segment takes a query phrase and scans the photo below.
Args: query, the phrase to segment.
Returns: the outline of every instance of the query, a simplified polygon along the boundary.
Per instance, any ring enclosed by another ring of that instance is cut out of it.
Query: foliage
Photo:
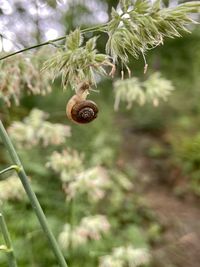
[[[175,141],[178,140],[173,138],[172,140],[171,140],[173,156],[177,165],[181,167],[183,174],[189,176],[189,183],[192,190],[192,191],[198,195],[200,194],[200,172],[199,168],[200,164],[200,136],[197,132],[192,138],[189,136],[185,134],[184,136],[179,137],[179,142]]]
[[[34,56],[34,58],[26,59],[19,55],[17,62],[11,59],[11,64],[8,65],[1,62],[2,76],[0,87],[0,96],[9,105],[12,97],[18,105],[21,92],[20,88],[28,89],[32,93],[39,94],[44,94],[50,91],[50,85],[49,87],[50,77],[54,79],[61,74],[63,87],[66,88],[70,84],[72,88],[76,90],[78,85],[83,81],[87,81],[91,86],[96,85],[98,79],[97,75],[106,75],[107,71],[107,67],[111,67],[110,76],[114,76],[116,68],[115,64],[118,64],[118,58],[121,63],[122,73],[125,66],[130,76],[131,73],[129,67],[130,55],[136,58],[142,53],[145,63],[145,73],[148,66],[144,55],[146,51],[155,47],[163,43],[166,36],[172,38],[181,36],[181,32],[189,32],[185,25],[196,22],[188,15],[192,13],[198,13],[200,4],[197,2],[184,3],[174,8],[166,8],[161,6],[161,1],[154,1],[152,5],[147,1],[120,1],[122,12],[112,9],[111,20],[107,23],[96,27],[83,30],[77,29],[67,35],[65,45],[58,48],[56,53],[48,60],[48,51],[41,51]],[[98,36],[92,37],[83,44],[84,38],[84,33],[96,31],[105,32],[109,37],[105,47],[106,53],[98,53],[97,48],[96,49]],[[153,98],[155,105],[158,101],[158,97],[165,98],[165,92],[159,91],[150,92],[150,89],[147,94],[150,99]],[[136,94],[133,99],[138,98],[140,103],[144,103],[144,96],[136,86]],[[38,71],[44,62],[43,70],[46,70],[43,75]],[[8,73],[12,73],[8,80]],[[153,96],[157,93],[157,99]]]
[[[21,134],[21,138],[15,139],[20,153],[25,160],[25,168],[30,172],[32,184],[48,214],[50,223],[57,235],[59,241],[67,258],[76,265],[81,263],[84,258],[87,265],[82,266],[98,266],[99,255],[106,255],[111,250],[113,246],[122,246],[128,242],[134,244],[136,253],[141,239],[145,234],[140,232],[137,242],[135,229],[132,234],[124,229],[125,224],[129,228],[139,215],[137,209],[132,209],[132,203],[137,203],[137,197],[134,193],[134,199],[132,199],[132,194],[127,194],[133,190],[133,183],[126,174],[116,169],[99,165],[93,165],[92,160],[84,162],[86,155],[68,146],[67,150],[62,150],[63,142],[60,151],[60,146],[50,141],[48,148],[52,147],[53,153],[49,158],[40,148],[40,142],[30,143],[27,152],[23,152],[24,148],[24,137],[26,137],[26,129]],[[36,265],[43,262],[41,258],[45,258],[44,264],[53,262],[43,240],[39,243],[35,241],[41,235],[37,225],[31,214],[31,210],[23,208],[27,205],[23,198],[17,198],[17,202],[13,203],[11,197],[11,192],[6,203],[4,199],[4,207],[7,211],[11,232],[15,237],[16,256],[19,262],[22,266],[32,263]],[[46,120],[46,113],[34,108],[21,124],[31,128],[36,127]],[[20,213],[14,218],[18,220],[18,226],[12,221],[13,211],[17,205]],[[22,248],[24,243],[29,244],[24,255]],[[9,177],[4,181],[0,182],[0,186],[4,183],[9,186]],[[42,171],[46,161],[49,170]],[[98,149],[99,154],[105,150],[101,145]],[[10,133],[13,139],[16,133],[13,129]],[[32,162],[30,162],[25,153],[31,155]],[[42,251],[41,257],[36,253],[38,250]],[[148,247],[146,239],[140,250],[143,246]],[[94,251],[93,256],[88,253],[89,250]],[[124,211],[124,203],[129,206]],[[85,138],[84,142],[88,142],[90,138],[88,135],[88,139]],[[101,131],[95,137],[102,136]],[[140,227],[136,225],[137,231],[140,231]],[[114,238],[117,230],[118,238]],[[14,186],[18,189],[16,180]],[[31,257],[31,250],[35,252]],[[75,257],[77,252],[80,257]],[[108,121],[108,114],[105,115]],[[71,139],[66,136],[66,140]],[[112,150],[117,150],[113,146]],[[40,156],[40,161],[36,160]],[[25,196],[20,193],[20,197]],[[127,222],[122,222],[127,218]],[[27,218],[24,222],[23,217]],[[24,235],[20,234],[25,231]],[[30,246],[31,239],[33,241]],[[35,173],[35,166],[37,170]]]
[[[37,52],[32,55],[33,56],[26,57],[19,55],[14,58],[11,58],[6,61],[1,61],[0,64],[0,99],[4,100],[8,106],[11,106],[11,100],[14,100],[15,104],[19,105],[19,100],[23,94],[45,95],[51,92],[51,88],[50,83],[52,77],[47,72],[44,76],[40,70],[45,59],[47,59],[49,51],[42,49]]]
[[[60,49],[55,56],[44,64],[44,69],[52,69],[55,76],[62,74],[62,82],[64,89],[69,84],[74,88],[85,79],[91,86],[96,84],[95,72],[105,76],[105,66],[113,66],[110,75],[113,76],[115,72],[115,67],[112,63],[117,64],[119,58],[121,62],[122,70],[124,65],[130,73],[128,66],[130,55],[136,58],[142,53],[143,57],[145,52],[163,43],[166,36],[172,38],[181,36],[180,32],[189,32],[185,26],[191,23],[195,23],[188,15],[199,11],[200,4],[197,2],[184,3],[174,8],[161,8],[161,1],[156,1],[152,4],[147,1],[136,1],[133,5],[132,1],[122,1],[121,6],[124,13],[120,13],[113,8],[110,21],[105,25],[101,25],[93,30],[101,31],[107,33],[109,37],[106,46],[106,54],[98,54],[96,48],[97,37],[90,38],[83,47],[83,35],[79,29],[77,29],[66,37],[66,42],[64,49]],[[147,64],[145,59],[145,72],[147,68]]]
[[[79,155],[79,154],[76,150],[72,150],[68,149],[69,150],[64,150],[60,153],[56,151],[54,151],[52,155],[49,158],[49,160],[46,165],[50,168],[55,172],[59,174],[60,176],[61,181],[65,182],[72,181],[74,180],[74,176],[81,171],[83,171],[83,155]]]
[[[58,75],[62,74],[62,82],[65,88],[66,88],[69,83],[74,89],[80,83],[85,80],[92,84],[96,84],[95,77],[95,72],[104,76],[106,73],[103,67],[113,65],[109,61],[109,57],[105,54],[97,53],[96,46],[97,37],[94,37],[88,40],[84,46],[80,46],[83,44],[83,35],[78,28],[76,30],[67,36],[66,40],[66,44],[64,50],[62,49],[55,55],[44,64],[44,69],[49,69],[49,68],[53,69],[54,77]]]
[[[17,144],[19,146],[28,148],[36,145],[40,144],[44,146],[53,145],[59,145],[64,143],[66,137],[70,137],[71,135],[70,127],[65,125],[59,124],[53,124],[47,121],[48,114],[42,111],[37,109],[33,109],[29,115],[29,116],[24,119],[24,122],[14,122],[8,130],[13,139]]]
[[[147,250],[143,248],[135,248],[131,246],[126,246],[128,247],[122,247],[114,248],[111,255],[108,255],[101,258],[99,267],[120,267],[127,266],[127,265],[131,267],[143,266],[148,263],[149,263],[150,257],[150,256]]]
[[[76,151],[71,152],[66,150],[59,153],[55,152],[51,155],[50,160],[46,165],[51,168],[59,174],[62,182],[62,186],[65,192],[67,200],[70,200],[76,197],[76,195],[86,192],[88,194],[88,198],[93,202],[103,198],[105,194],[104,191],[108,186],[110,184],[107,175],[106,170],[98,166],[87,169],[84,169],[84,165],[81,158]]]
[[[107,219],[104,215],[94,215],[96,216],[91,216],[82,218],[80,224],[74,228],[69,224],[65,224],[62,232],[60,233],[59,238],[59,242],[64,250],[66,250],[70,247],[70,243],[72,244],[73,248],[78,247],[76,246],[84,245],[88,242],[94,240],[100,240],[103,234],[105,234],[109,231],[110,227],[110,225]]]
[[[24,199],[25,195],[24,189],[23,188],[19,179],[16,175],[13,175],[8,178],[7,179],[0,182],[0,200],[1,202],[5,202],[9,200],[13,201],[20,200]]]
[[[138,78],[134,78],[122,80],[121,81],[119,80],[114,83],[115,97],[115,109],[117,110],[121,101],[123,101],[127,102],[127,108],[129,109],[132,107],[132,103],[136,101],[137,102],[141,105],[142,105],[146,102],[153,102],[154,106],[157,106],[159,103],[159,99],[162,99],[166,101],[168,96],[174,88],[169,80],[163,78],[159,72],[156,72],[150,76],[146,81],[141,82]]]
[[[114,62],[119,58],[126,67],[130,59],[128,55],[131,55],[136,58],[142,53],[143,55],[148,50],[153,48],[163,43],[165,37],[173,38],[176,37],[181,37],[180,32],[189,31],[184,27],[189,23],[194,22],[188,15],[189,13],[198,12],[199,4],[198,2],[185,3],[174,8],[161,8],[161,1],[155,1],[151,5],[149,1],[135,1],[134,5],[132,1],[121,1],[123,12],[121,16],[116,10],[112,9],[112,18],[108,25],[108,29],[109,39],[106,48],[107,52],[111,54]]]

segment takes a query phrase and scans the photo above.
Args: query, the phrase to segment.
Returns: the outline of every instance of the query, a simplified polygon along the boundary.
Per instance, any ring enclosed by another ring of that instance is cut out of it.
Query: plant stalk
[[[13,56],[19,54],[20,54],[29,50],[30,50],[41,47],[41,46],[50,45],[54,43],[55,42],[61,41],[65,39],[66,39],[66,35],[55,39],[44,42],[36,45],[25,48],[9,54],[2,57],[0,57],[0,61]],[[104,30],[107,25],[108,24],[102,24],[100,25],[99,25],[92,27],[81,30],[82,33],[92,32],[99,31],[104,31]]]
[[[9,168],[3,169],[1,172],[0,170],[0,175],[1,175],[12,170],[15,170],[17,173],[20,169],[20,167],[16,165],[12,165],[8,167]]]
[[[12,243],[8,229],[4,218],[2,214],[0,212],[0,228],[2,232],[3,238],[4,238],[7,249],[6,250],[8,261],[8,263],[9,267],[17,267],[17,262],[15,257],[13,248]]]
[[[22,183],[25,190],[30,201],[34,211],[45,234],[50,244],[55,255],[60,266],[61,267],[68,267],[68,266],[62,253],[53,234],[48,225],[47,220],[42,209],[38,200],[33,190],[32,189],[27,176],[23,168],[22,164],[12,143],[1,121],[0,122],[0,137],[1,137],[4,144],[8,151],[13,162],[13,164],[18,165],[20,168],[18,172],[17,173]]]

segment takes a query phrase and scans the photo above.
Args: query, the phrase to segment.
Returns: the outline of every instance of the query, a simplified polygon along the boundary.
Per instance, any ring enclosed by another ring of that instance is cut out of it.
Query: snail
[[[83,82],[79,87],[75,95],[71,97],[71,98],[68,102],[66,108],[66,113],[68,118],[74,122],[78,124],[85,124],[90,122],[94,120],[97,116],[98,112],[98,108],[95,102],[94,102],[90,100],[86,100],[88,94],[89,87],[90,87],[89,83],[85,82]]]

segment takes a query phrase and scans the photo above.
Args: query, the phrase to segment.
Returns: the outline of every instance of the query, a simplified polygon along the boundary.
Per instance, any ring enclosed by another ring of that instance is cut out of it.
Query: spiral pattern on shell
[[[98,111],[98,107],[97,107],[96,103],[90,100],[86,100],[79,102],[73,105],[71,112],[71,117],[75,122],[84,124],[92,121],[96,118],[97,118]]]

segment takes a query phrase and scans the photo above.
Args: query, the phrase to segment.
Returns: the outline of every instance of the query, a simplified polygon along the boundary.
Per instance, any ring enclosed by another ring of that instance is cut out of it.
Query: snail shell
[[[97,105],[92,101],[88,100],[86,100],[75,104],[72,109],[71,112],[71,116],[72,120],[78,123],[88,123],[95,119],[97,117],[98,109]]]
[[[95,102],[88,100],[85,99],[87,95],[87,94],[84,93],[84,95],[79,93],[73,96],[68,102],[66,108],[66,113],[68,118],[74,122],[80,124],[85,124],[90,122],[94,120],[97,116],[98,112],[98,108]]]

